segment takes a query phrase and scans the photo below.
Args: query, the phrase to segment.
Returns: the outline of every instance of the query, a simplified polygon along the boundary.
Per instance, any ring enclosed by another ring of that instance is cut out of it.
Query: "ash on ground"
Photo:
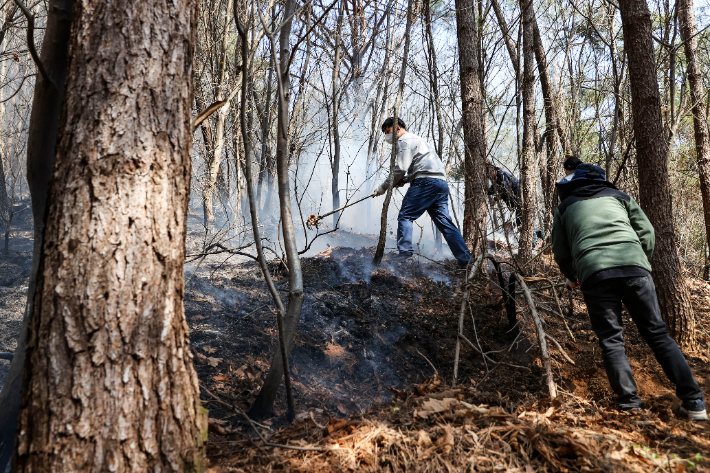
[[[459,281],[451,263],[445,264],[416,258],[400,263],[390,262],[387,254],[380,268],[372,265],[373,249],[331,248],[314,257],[302,259],[305,299],[291,356],[292,375],[298,409],[319,408],[334,416],[363,412],[372,405],[391,399],[390,388],[403,389],[434,375],[434,370],[450,376],[460,295]],[[234,400],[239,408],[247,409],[261,385],[277,343],[274,307],[257,262],[249,262],[236,265],[215,264],[215,268],[205,267],[187,286],[185,302],[193,349],[198,353],[196,364],[199,376],[213,390]],[[478,317],[484,317],[488,341],[500,342],[513,340],[497,308],[482,309]],[[272,262],[271,268],[284,301],[288,290],[288,277],[284,269]],[[520,380],[516,389],[538,392],[541,386],[534,377]],[[467,360],[461,374],[463,378],[485,367],[479,360]],[[282,414],[285,406],[281,395],[274,413]],[[528,343],[521,343],[520,350],[528,349]]]

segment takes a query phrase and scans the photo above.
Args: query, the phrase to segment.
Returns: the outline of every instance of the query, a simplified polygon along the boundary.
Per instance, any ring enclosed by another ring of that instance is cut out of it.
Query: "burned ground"
[[[256,264],[242,264],[231,280],[220,276],[221,286],[239,300],[239,310],[229,299],[221,304],[230,311],[212,318],[231,328],[222,345],[193,329],[193,345],[210,344],[204,355],[222,360],[213,367],[204,357],[198,371],[207,391],[226,404],[208,403],[215,431],[223,434],[233,427],[239,431],[225,437],[214,433],[211,454],[216,471],[258,471],[273,469],[300,471],[335,471],[357,467],[372,471],[460,469],[466,467],[466,430],[494,426],[504,437],[517,429],[542,429],[538,451],[528,445],[531,466],[552,471],[585,466],[592,471],[654,471],[659,464],[652,456],[666,454],[673,467],[687,468],[687,459],[700,460],[710,449],[710,430],[705,424],[691,424],[677,416],[680,401],[632,322],[626,317],[627,351],[647,410],[640,414],[616,412],[598,346],[579,293],[575,299],[573,317],[567,319],[568,331],[549,290],[536,292],[534,297],[544,319],[546,332],[556,339],[576,364],[572,365],[551,345],[555,378],[562,393],[553,406],[549,401],[532,324],[526,324],[517,344],[507,325],[502,296],[494,278],[482,276],[473,284],[471,313],[466,318],[465,333],[501,365],[488,364],[473,350],[463,346],[456,401],[500,410],[461,413],[461,407],[446,409],[429,418],[417,418],[416,413],[429,398],[412,388],[435,375],[441,382],[429,396],[449,395],[461,294],[460,280],[451,267],[424,260],[384,264],[379,268],[371,267],[371,250],[333,248],[316,257],[303,260],[306,299],[292,356],[294,382],[299,423],[283,430],[284,394],[276,404],[275,418],[265,423],[271,442],[346,448],[347,452],[305,454],[283,449],[253,449],[254,435],[225,404],[245,411],[258,389],[276,342],[274,313]],[[701,325],[701,350],[688,359],[704,391],[710,391],[706,327],[710,324],[710,289],[705,281],[689,280]],[[494,443],[480,450],[478,470],[516,469],[524,455],[503,463],[485,449],[515,454],[515,448]],[[457,446],[419,459],[417,432],[422,430],[433,438],[443,438],[448,424]],[[565,460],[558,452],[571,448],[560,438],[580,436],[581,447]],[[541,257],[538,269],[548,274],[554,271],[549,256]],[[282,290],[286,289],[286,277],[276,265],[272,267]],[[197,310],[203,313],[214,310],[218,295]],[[518,321],[526,320],[522,297],[518,297]],[[188,288],[188,315],[195,312],[192,290]],[[538,462],[543,448],[548,448],[548,460]],[[576,458],[600,456],[588,464]],[[414,460],[395,462],[412,453]],[[614,442],[598,440],[603,437],[615,438]]]
[[[20,201],[15,207],[16,214],[13,220],[13,226],[10,235],[7,254],[0,248],[0,352],[13,352],[16,348],[27,298],[28,280],[30,276],[33,238],[32,223],[32,214],[29,208],[29,201]],[[4,383],[10,364],[8,360],[0,359],[0,384]],[[2,227],[1,236],[5,233]]]
[[[284,423],[284,392],[280,392],[273,417],[258,430],[272,442],[343,449],[338,452],[304,452],[266,447],[238,412],[246,410],[259,390],[277,342],[274,307],[256,262],[207,258],[196,273],[197,261],[188,266],[185,306],[196,367],[203,390],[202,398],[212,420],[209,452],[214,471],[341,471],[352,467],[372,471],[512,470],[527,471],[525,465],[534,470],[655,471],[687,469],[691,458],[700,472],[703,464],[696,455],[710,452],[710,427],[677,418],[679,403],[669,382],[630,320],[626,320],[627,351],[647,410],[639,414],[617,413],[581,295],[577,292],[573,317],[566,320],[571,336],[549,290],[537,291],[534,296],[545,322],[545,330],[559,342],[576,364],[567,363],[557,348],[550,344],[555,378],[562,394],[552,405],[541,379],[543,374],[532,324],[528,322],[516,344],[514,332],[509,331],[500,289],[494,277],[482,275],[473,282],[471,312],[465,316],[465,334],[495,361],[486,363],[477,352],[463,345],[457,392],[450,389],[458,318],[462,295],[460,280],[451,263],[420,258],[397,264],[386,258],[379,268],[372,267],[372,249],[329,248],[315,257],[302,258],[305,287],[305,301],[291,357],[298,421],[290,428]],[[21,233],[8,255],[0,255],[0,351],[13,351],[24,307],[31,259],[29,234]],[[710,286],[704,281],[689,279],[700,326],[700,350],[688,359],[704,391],[710,392],[707,328],[710,324]],[[269,263],[278,288],[286,294],[289,282],[284,268],[275,261]],[[534,271],[556,278],[555,267],[548,255],[541,256]],[[523,298],[518,296],[518,321],[527,320]],[[560,291],[563,312],[568,311],[566,293]],[[0,359],[0,376],[10,364]]]

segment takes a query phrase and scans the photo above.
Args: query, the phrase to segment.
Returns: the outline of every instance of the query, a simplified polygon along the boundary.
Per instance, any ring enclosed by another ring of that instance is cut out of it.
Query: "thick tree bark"
[[[303,292],[303,279],[296,239],[291,206],[289,167],[289,105],[290,89],[289,66],[291,52],[289,44],[292,25],[292,16],[295,10],[295,0],[285,0],[284,12],[285,23],[281,26],[279,39],[278,76],[278,90],[277,145],[276,160],[281,222],[285,250],[289,272],[289,284],[288,305],[284,322],[284,336],[287,353],[291,350],[304,299]],[[280,348],[277,348],[263,385],[250,410],[250,415],[256,418],[263,418],[271,415],[272,409],[284,372],[283,359]],[[275,49],[277,45],[273,44],[271,48]]]
[[[34,229],[33,258],[24,317],[12,363],[0,395],[0,472],[4,472],[13,454],[20,400],[29,322],[34,309],[36,286],[40,263],[46,217],[46,205],[49,183],[55,158],[55,149],[66,75],[73,0],[51,0],[49,4],[47,24],[41,50],[41,58],[52,83],[48,83],[40,74],[36,79],[27,141],[27,180],[31,194]]]
[[[487,180],[485,169],[486,146],[483,116],[483,99],[481,88],[478,48],[478,28],[472,3],[462,0],[455,0],[458,45],[464,139],[465,161],[465,194],[463,232],[463,237],[472,252],[484,251],[487,218],[486,205],[486,187]]]
[[[197,4],[180,0],[172,3],[75,0],[66,88],[71,91],[63,105],[42,255],[30,325],[14,464],[17,472],[162,471],[202,471],[207,419],[199,401],[198,381],[192,363],[182,300],[184,293],[183,269],[190,170],[192,70]]]
[[[678,255],[676,246],[668,165],[669,148],[666,130],[662,121],[660,96],[653,48],[652,27],[650,13],[646,0],[621,0],[619,3],[623,27],[624,40],[629,64],[629,75],[631,88],[634,132],[636,140],[640,204],[654,226],[656,237],[656,249],[652,260],[653,274],[656,284],[658,300],[664,318],[672,335],[684,349],[694,350],[696,344],[694,316],[687,287]]]
[[[522,92],[523,98],[523,141],[520,179],[522,214],[519,243],[518,256],[521,263],[525,263],[532,258],[532,244],[537,204],[536,199],[535,160],[535,137],[536,127],[534,85],[535,78],[534,49],[534,15],[532,0],[520,0],[522,14],[523,64]]]
[[[697,51],[698,46],[696,22],[692,0],[677,0],[677,13],[680,26],[681,38],[683,42],[687,64],[687,74],[690,87],[690,96],[692,104],[693,119],[698,171],[703,204],[703,209],[706,231],[706,238],[710,240],[710,137],[708,133],[706,109],[703,105],[705,94]]]

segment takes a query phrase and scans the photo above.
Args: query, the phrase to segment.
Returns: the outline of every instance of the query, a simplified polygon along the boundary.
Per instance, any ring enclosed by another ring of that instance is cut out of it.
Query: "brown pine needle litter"
[[[257,438],[241,436],[233,442],[224,442],[224,437],[212,436],[210,473],[278,471],[309,472],[361,471],[368,472],[462,472],[466,471],[549,472],[583,471],[588,472],[709,472],[710,464],[704,457],[710,450],[710,428],[701,424],[685,424],[687,430],[672,426],[659,419],[658,415],[647,411],[636,413],[605,411],[593,404],[571,396],[563,396],[551,405],[520,406],[512,413],[499,406],[477,405],[464,400],[476,395],[473,388],[449,389],[434,379],[407,392],[394,392],[397,401],[348,419],[330,419],[325,426],[317,423],[312,413],[306,413],[291,427],[275,433],[267,439],[269,443],[305,447],[321,447],[323,451],[301,451],[276,447],[264,447]],[[667,440],[679,436],[698,450],[695,455],[676,455]]]

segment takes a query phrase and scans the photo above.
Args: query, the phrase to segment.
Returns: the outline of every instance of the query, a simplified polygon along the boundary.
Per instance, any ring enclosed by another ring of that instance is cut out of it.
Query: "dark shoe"
[[[392,261],[397,262],[403,262],[413,257],[413,253],[409,252],[400,252],[392,257]]]
[[[457,264],[459,269],[463,269],[467,268],[470,263],[470,261],[457,260]]]
[[[617,404],[615,408],[619,411],[626,412],[642,412],[643,408],[642,407],[638,405],[628,404],[621,405]]]

